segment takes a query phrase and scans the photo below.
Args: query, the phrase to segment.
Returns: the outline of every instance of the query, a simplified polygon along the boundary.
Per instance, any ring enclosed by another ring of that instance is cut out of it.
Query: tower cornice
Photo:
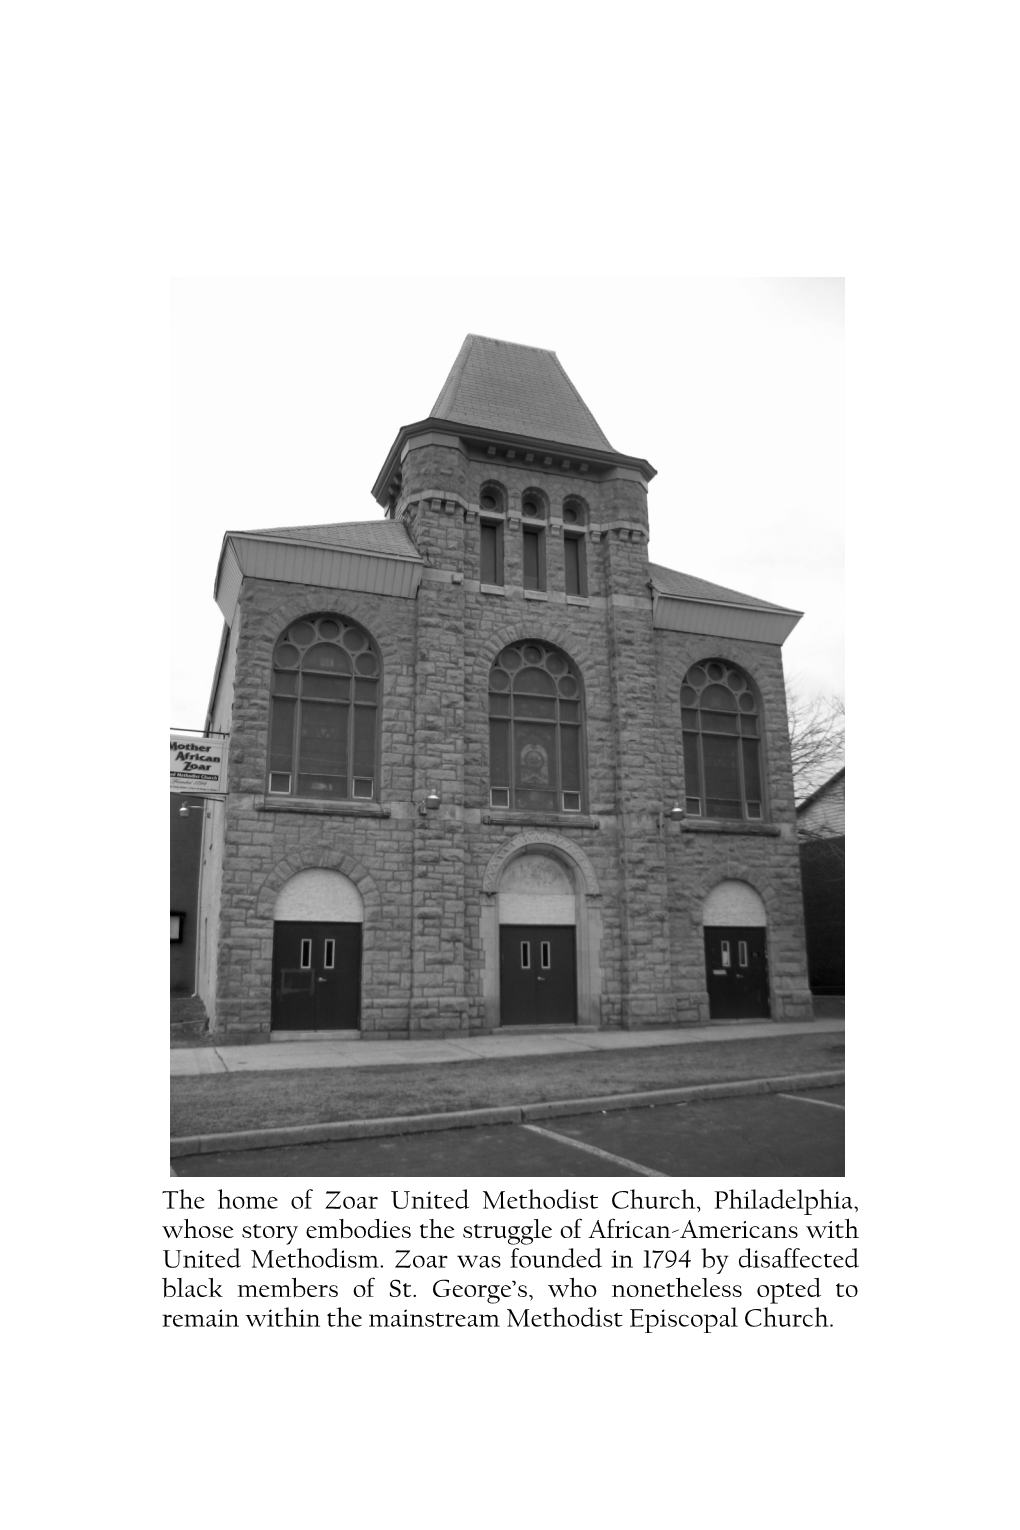
[[[536,469],[590,473],[593,478],[604,476],[608,470],[622,467],[637,473],[647,484],[656,474],[656,470],[647,460],[608,450],[577,446],[453,421],[435,415],[423,420],[402,426],[392,444],[372,490],[373,496],[384,509],[390,509],[399,491],[401,464],[406,450],[416,436],[433,433],[457,438],[466,449],[481,450],[496,460],[534,463]]]

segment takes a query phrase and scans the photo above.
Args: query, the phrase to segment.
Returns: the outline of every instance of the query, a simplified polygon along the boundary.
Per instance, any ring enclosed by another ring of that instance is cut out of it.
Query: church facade
[[[744,1018],[802,1019],[811,1017],[781,647],[800,614],[649,562],[647,493],[655,469],[613,449],[552,352],[469,335],[429,417],[400,429],[374,486],[379,520],[226,533],[215,585],[225,624],[206,728],[230,734],[227,796],[205,807],[197,983],[214,1031],[229,1034],[431,1036],[535,1026],[630,1028]]]

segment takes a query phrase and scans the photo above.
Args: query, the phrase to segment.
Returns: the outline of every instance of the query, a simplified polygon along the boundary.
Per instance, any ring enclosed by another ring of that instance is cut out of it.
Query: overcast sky
[[[211,590],[224,531],[381,518],[370,488],[400,424],[427,416],[467,332],[554,349],[615,449],[648,459],[658,471],[648,493],[652,560],[806,613],[783,648],[786,669],[808,692],[843,693],[843,283],[839,280],[386,280],[175,281],[163,288],[168,459],[163,468],[171,518],[167,573],[175,593],[170,723],[179,727],[202,727],[222,623]]]

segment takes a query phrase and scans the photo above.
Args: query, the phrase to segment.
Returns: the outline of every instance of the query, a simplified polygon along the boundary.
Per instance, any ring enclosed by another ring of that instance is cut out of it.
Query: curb
[[[170,1138],[171,1158],[231,1151],[410,1134],[466,1127],[502,1124],[520,1124],[552,1118],[681,1103],[702,1099],[735,1097],[844,1084],[846,1074],[841,1070],[773,1078],[701,1084],[662,1090],[561,1101],[549,1101],[520,1106],[493,1107],[422,1115],[315,1124]]]

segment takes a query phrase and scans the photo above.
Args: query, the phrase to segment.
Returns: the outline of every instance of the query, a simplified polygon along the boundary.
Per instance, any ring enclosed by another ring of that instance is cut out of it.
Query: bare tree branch
[[[793,777],[796,802],[802,802],[827,780],[844,764],[845,752],[844,732],[845,718],[845,703],[841,695],[806,694],[795,676],[787,685],[787,705]]]

